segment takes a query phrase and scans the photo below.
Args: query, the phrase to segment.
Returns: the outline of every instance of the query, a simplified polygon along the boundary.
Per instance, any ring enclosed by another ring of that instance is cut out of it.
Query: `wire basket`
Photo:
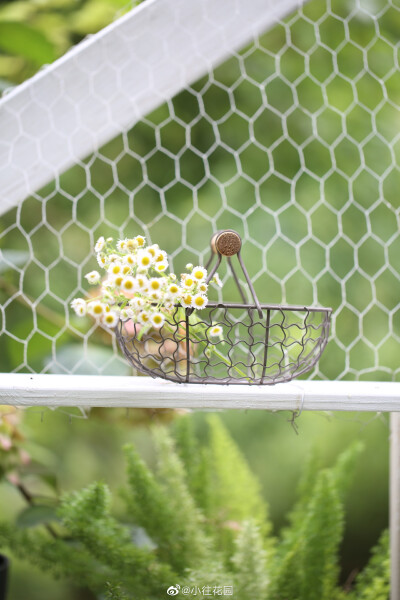
[[[208,283],[217,271],[223,256],[227,257],[230,269],[243,300],[241,304],[227,303],[209,303],[206,308],[200,311],[175,307],[160,330],[150,330],[143,338],[139,336],[140,326],[132,322],[120,322],[116,330],[117,339],[125,356],[137,370],[148,375],[182,383],[268,385],[289,381],[312,369],[319,359],[326,345],[329,333],[331,308],[260,304],[240,255],[241,238],[235,231],[225,230],[214,235],[211,241],[212,254],[206,268],[210,266],[215,256],[217,260],[207,279]],[[253,303],[246,303],[246,298],[230,259],[236,254],[253,298]]]

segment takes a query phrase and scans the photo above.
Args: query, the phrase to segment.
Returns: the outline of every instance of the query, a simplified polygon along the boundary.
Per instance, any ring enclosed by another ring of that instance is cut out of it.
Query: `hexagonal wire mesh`
[[[332,340],[310,376],[314,378],[366,378],[398,380],[400,340],[399,137],[400,82],[397,49],[400,13],[394,1],[313,0],[238,53],[83,161],[1,217],[1,371],[95,373],[122,374],[130,371],[118,353],[115,338],[88,320],[83,324],[69,312],[71,298],[87,293],[82,274],[96,266],[90,250],[99,235],[128,236],[141,232],[167,250],[177,273],[186,262],[204,263],[211,234],[229,225],[242,235],[248,270],[257,295],[267,302],[333,306]],[[225,272],[224,300],[237,298],[233,280]],[[214,302],[223,299],[215,292]]]

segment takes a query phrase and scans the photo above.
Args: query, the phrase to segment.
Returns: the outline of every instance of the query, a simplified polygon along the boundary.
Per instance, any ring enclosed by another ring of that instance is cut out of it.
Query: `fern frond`
[[[235,542],[235,552],[232,558],[232,562],[235,569],[235,592],[241,600],[265,600],[266,594],[269,579],[268,576],[267,553],[264,548],[262,539],[259,528],[254,521],[250,520],[243,523],[243,527]]]
[[[299,600],[331,600],[335,588],[337,584],[338,568],[338,552],[340,543],[342,539],[344,526],[344,510],[337,487],[337,480],[331,471],[325,470],[319,474],[304,522],[301,549],[299,560],[301,564],[301,580]]]
[[[110,500],[110,494],[107,486],[101,483],[95,483],[83,490],[66,496],[61,505],[59,513],[64,525],[70,533],[74,540],[79,541],[90,554],[101,564],[113,569],[115,576],[135,587],[139,593],[151,592],[158,593],[165,589],[172,576],[172,572],[169,566],[158,562],[153,552],[133,545],[131,538],[131,531],[120,523],[109,514]]]
[[[354,592],[349,596],[349,600],[388,600],[390,593],[390,563],[389,540],[389,534],[386,530],[381,536],[377,545],[372,551],[372,555],[368,564],[362,572],[357,576]]]
[[[211,544],[203,529],[204,517],[196,506],[193,498],[189,491],[186,480],[184,467],[175,449],[173,441],[165,428],[157,428],[154,433],[158,448],[158,472],[165,497],[167,497],[170,510],[173,515],[174,537],[178,543],[181,562],[189,567],[196,565],[208,555]]]
[[[213,507],[215,514],[224,520],[241,522],[253,518],[261,528],[264,535],[270,532],[271,527],[267,519],[267,506],[262,496],[259,482],[250,469],[243,455],[216,414],[209,417],[210,433],[210,442],[212,457],[212,468],[214,476],[213,497]]]

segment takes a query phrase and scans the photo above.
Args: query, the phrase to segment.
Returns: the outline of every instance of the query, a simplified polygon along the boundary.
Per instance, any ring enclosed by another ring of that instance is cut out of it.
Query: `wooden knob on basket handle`
[[[214,234],[211,239],[211,247],[214,253],[218,253],[223,256],[229,257],[239,253],[241,246],[242,242],[239,234],[232,230],[224,230]]]

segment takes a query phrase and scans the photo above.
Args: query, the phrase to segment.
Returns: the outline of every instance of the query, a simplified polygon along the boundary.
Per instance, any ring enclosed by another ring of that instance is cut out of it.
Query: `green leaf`
[[[0,251],[0,275],[8,270],[25,265],[29,259],[29,253],[25,251],[17,250],[5,249]],[[0,30],[0,37],[1,35],[1,29]],[[0,44],[1,46],[1,39]],[[0,27],[1,28],[1,22]]]
[[[28,507],[18,514],[16,523],[18,527],[23,528],[27,528],[57,520],[56,511],[55,507],[44,505],[34,505]]]
[[[39,66],[47,63],[51,63],[56,57],[56,52],[54,46],[43,33],[23,23],[11,21],[0,21],[0,48],[9,54],[24,57]]]

